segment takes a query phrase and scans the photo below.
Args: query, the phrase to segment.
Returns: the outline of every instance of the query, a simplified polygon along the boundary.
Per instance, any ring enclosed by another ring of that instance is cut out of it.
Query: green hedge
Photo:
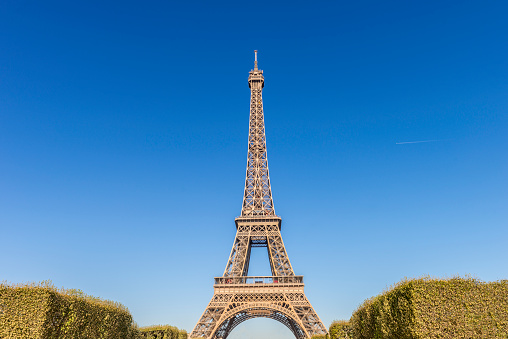
[[[332,323],[329,328],[329,338],[332,339],[351,339],[352,337],[352,329],[349,322],[347,321],[342,320],[338,321],[337,320],[333,322]]]
[[[187,333],[185,330],[181,330],[176,327],[168,325],[153,325],[155,326],[144,327],[140,328],[140,333],[141,331],[142,338],[149,339],[187,339]]]
[[[441,279],[422,278],[402,281],[386,292],[376,297],[367,300],[353,313],[351,320],[352,334],[354,339],[370,339],[383,338],[404,339],[463,338],[508,338],[508,280],[487,283],[471,278],[459,278]]]
[[[34,339],[85,339],[100,338],[117,339],[140,339],[140,333],[133,321],[130,313],[124,306],[118,303],[89,296],[78,290],[69,290],[57,289],[48,282],[38,284],[8,285],[0,282],[0,338],[13,339],[27,338]]]
[[[329,337],[326,333],[325,335],[317,334],[319,335],[315,335],[311,336],[311,339],[329,339]]]

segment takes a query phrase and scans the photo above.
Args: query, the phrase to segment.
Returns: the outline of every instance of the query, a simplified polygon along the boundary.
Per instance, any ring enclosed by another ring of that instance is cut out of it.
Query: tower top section
[[[248,151],[246,178],[241,217],[276,217],[274,209],[269,176],[266,143],[264,118],[262,96],[262,90],[264,86],[264,82],[263,71],[258,69],[257,60],[257,51],[255,51],[255,56],[254,69],[250,71],[248,81],[251,92]]]
[[[264,82],[263,71],[258,69],[257,50],[254,51],[255,54],[254,67],[254,69],[249,72],[249,79],[248,77],[249,88],[251,88],[262,89],[264,86]]]

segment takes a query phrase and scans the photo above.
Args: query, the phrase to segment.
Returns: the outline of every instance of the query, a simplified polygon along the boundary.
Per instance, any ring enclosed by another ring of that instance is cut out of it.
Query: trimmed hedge
[[[400,339],[467,338],[508,338],[508,280],[486,283],[469,277],[465,278],[435,279],[425,278],[402,281],[383,294],[367,300],[353,313],[351,320],[353,339],[394,338]]]
[[[168,325],[153,325],[155,326],[144,327],[140,328],[142,338],[149,339],[187,339],[187,333],[185,330],[181,330],[176,327]]]
[[[0,282],[0,338],[61,339],[90,339],[94,338],[123,339],[140,339],[140,333],[133,321],[128,309],[121,304],[86,295],[82,291],[57,289],[48,282],[37,284],[9,285]]]
[[[329,338],[332,339],[351,339],[352,337],[352,329],[349,322],[347,321],[341,320],[339,321],[335,320],[337,321],[333,321],[329,328]]]

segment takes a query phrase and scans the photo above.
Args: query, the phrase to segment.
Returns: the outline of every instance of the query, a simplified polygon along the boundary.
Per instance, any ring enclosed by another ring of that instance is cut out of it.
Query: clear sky
[[[82,289],[85,293],[120,302],[127,306],[140,326],[168,323],[191,331],[213,294],[213,277],[222,275],[235,235],[234,218],[240,214],[246,163],[249,109],[248,71],[253,67],[253,49],[259,49],[259,65],[265,76],[264,105],[270,172],[275,208],[283,220],[282,237],[296,273],[305,276],[306,294],[327,327],[335,319],[348,319],[359,303],[405,277],[471,275],[486,281],[508,279],[508,5],[506,1],[207,1],[43,1],[3,0],[0,9],[0,279],[15,283],[51,279],[56,286]],[[236,328],[230,338],[292,338],[291,332],[274,321],[254,319]],[[252,274],[268,274],[269,266],[262,248],[253,252]]]

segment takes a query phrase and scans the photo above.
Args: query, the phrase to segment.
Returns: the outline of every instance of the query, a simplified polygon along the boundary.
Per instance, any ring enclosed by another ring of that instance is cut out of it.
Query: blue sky
[[[52,279],[53,284],[124,303],[140,325],[168,323],[191,331],[212,295],[213,277],[222,274],[235,236],[234,217],[240,214],[246,162],[249,106],[248,72],[253,66],[253,49],[259,50],[259,67],[265,71],[264,106],[271,180],[276,212],[283,218],[283,238],[295,271],[305,276],[307,295],[327,327],[335,319],[347,319],[361,302],[405,277],[470,275],[489,281],[508,278],[508,177],[508,46],[508,5],[503,1],[323,1],[259,2],[10,1],[0,3],[0,241],[0,279],[16,283]],[[291,332],[272,320],[255,319],[240,325],[230,338],[291,337]],[[251,274],[267,274],[269,270],[265,252],[254,250]],[[399,143],[432,140],[425,143]]]

